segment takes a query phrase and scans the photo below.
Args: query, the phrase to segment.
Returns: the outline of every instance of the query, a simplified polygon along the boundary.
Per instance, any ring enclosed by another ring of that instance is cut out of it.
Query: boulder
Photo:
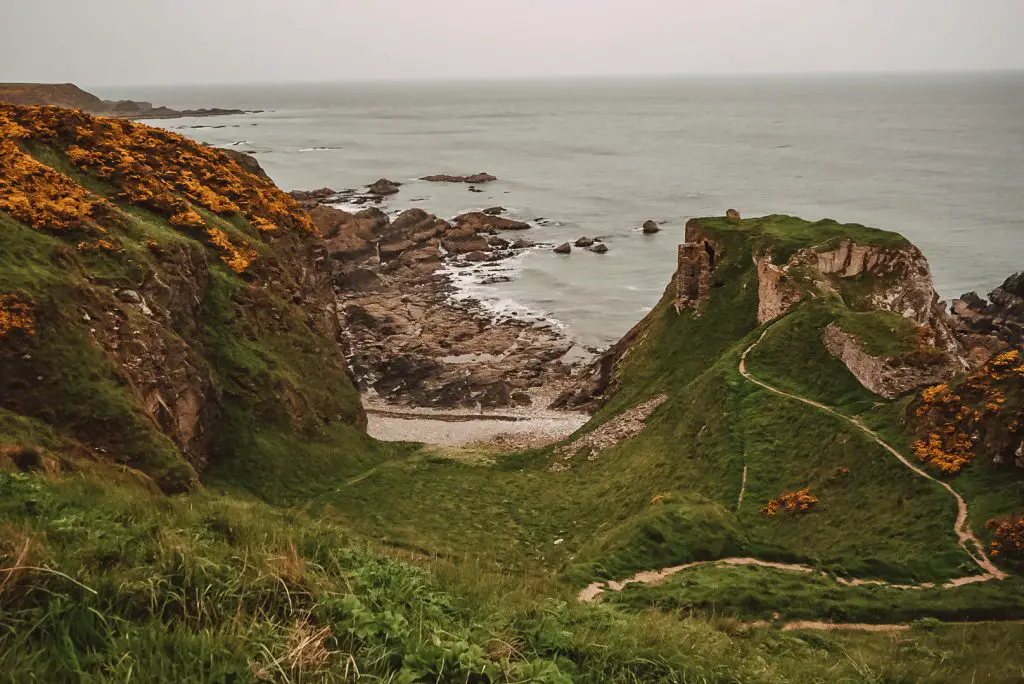
[[[481,212],[471,212],[454,217],[453,221],[454,225],[459,228],[470,228],[476,232],[482,232],[490,230],[522,230],[529,229],[530,225],[524,222],[491,215]]]
[[[487,244],[491,247],[504,250],[510,248],[511,244],[508,240],[495,236],[487,239]]]
[[[726,212],[726,218],[733,220],[741,220],[741,215],[737,210],[729,208]]]
[[[382,177],[368,187],[368,191],[372,194],[382,196],[395,194],[395,193],[399,192],[399,184]]]
[[[474,251],[467,253],[464,257],[466,261],[479,262],[488,261],[490,257],[489,254],[483,251]]]
[[[490,207],[491,208],[484,209],[482,213],[493,216],[501,215],[508,210],[500,206]]]
[[[519,238],[512,243],[511,246],[512,249],[527,249],[535,247],[536,243],[530,240],[523,238]]]
[[[589,246],[589,251],[599,254],[603,254],[609,251],[609,248],[603,243],[597,243],[590,247]]]
[[[567,254],[571,253],[571,245],[567,242],[558,246],[553,249],[554,253],[561,254]]]
[[[642,230],[644,234],[653,234],[659,232],[660,228],[656,222],[652,220],[646,220],[642,226]]]
[[[462,228],[456,227],[446,232],[441,239],[443,247],[448,251],[454,253],[459,253],[480,252],[487,251],[489,247],[486,240],[470,228]]]
[[[585,237],[580,237],[574,242],[574,246],[582,248],[593,246],[595,242],[594,238]]]
[[[476,184],[496,181],[498,177],[482,172],[466,176],[461,176],[442,174],[426,176],[419,179],[431,182],[447,182]]]

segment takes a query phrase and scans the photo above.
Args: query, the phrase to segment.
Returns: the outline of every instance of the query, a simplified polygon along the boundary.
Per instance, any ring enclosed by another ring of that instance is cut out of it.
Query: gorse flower
[[[769,501],[760,511],[764,515],[771,517],[775,516],[779,510],[784,509],[791,512],[807,512],[818,502],[818,498],[810,494],[808,489],[804,488],[796,491],[782,493],[776,498]]]
[[[269,180],[247,170],[220,150],[202,146],[182,136],[129,121],[87,115],[79,111],[48,107],[22,107],[0,104],[0,210],[30,227],[52,230],[79,229],[101,233],[106,232],[94,219],[115,217],[117,212],[107,199],[92,193],[67,176],[34,159],[22,146],[35,140],[61,150],[72,165],[109,185],[109,197],[158,213],[178,230],[205,230],[211,243],[224,252],[222,259],[236,272],[244,271],[258,256],[247,244],[233,244],[224,231],[209,226],[197,207],[219,216],[242,216],[259,232],[270,233],[283,229],[314,233],[311,221],[292,199]],[[85,248],[107,248],[106,243],[84,241]]]
[[[32,337],[35,333],[35,323],[30,305],[20,300],[16,295],[6,294],[0,296],[0,338],[14,331],[18,331]]]

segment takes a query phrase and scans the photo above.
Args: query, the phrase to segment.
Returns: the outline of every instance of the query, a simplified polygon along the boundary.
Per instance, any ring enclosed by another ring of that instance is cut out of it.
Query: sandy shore
[[[368,434],[383,441],[413,441],[446,446],[457,446],[469,444],[488,444],[510,449],[535,447],[561,440],[582,426],[590,417],[583,412],[557,411],[534,407],[498,409],[483,412],[455,409],[438,410],[412,407],[398,407],[370,397],[363,397],[368,419]]]

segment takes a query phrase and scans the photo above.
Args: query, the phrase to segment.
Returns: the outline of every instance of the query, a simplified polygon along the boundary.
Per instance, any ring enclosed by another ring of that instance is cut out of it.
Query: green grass
[[[843,331],[854,336],[868,354],[875,356],[902,356],[915,351],[916,333],[917,326],[913,321],[897,313],[878,310],[863,312],[853,312],[847,311],[837,318],[836,322]]]
[[[1012,646],[1024,633],[1016,624],[981,628],[935,627],[900,635],[794,634],[762,629],[742,632],[733,622],[572,603],[548,579],[499,574],[476,565],[424,560],[414,565],[352,538],[329,521],[225,497],[199,494],[173,500],[86,477],[53,480],[0,472],[0,567],[24,566],[0,590],[0,680],[196,682],[256,681],[255,672],[277,681],[335,681],[359,675],[368,680],[586,682],[691,681],[723,682],[942,681],[972,674],[1006,679],[1021,671],[1020,651]],[[314,636],[324,650],[314,659],[312,648],[295,651],[303,636]]]
[[[756,566],[726,567],[702,566],[681,571],[657,585],[631,584],[619,594],[612,593],[605,600],[638,611],[652,606],[669,611],[694,611],[699,614],[731,616],[748,620],[792,621],[813,620],[843,623],[900,624],[931,617],[945,622],[1024,619],[1024,582],[1018,578],[968,585],[954,589],[941,588],[903,589],[880,586],[848,586],[840,584],[831,577]]]

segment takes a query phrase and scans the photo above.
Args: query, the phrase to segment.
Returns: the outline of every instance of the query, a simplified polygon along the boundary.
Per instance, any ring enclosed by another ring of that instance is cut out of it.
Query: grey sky
[[[1024,69],[1024,0],[290,0],[0,0],[0,81],[70,81],[93,85],[255,82],[310,80],[458,78],[623,74],[701,74],[820,71],[886,71]]]

